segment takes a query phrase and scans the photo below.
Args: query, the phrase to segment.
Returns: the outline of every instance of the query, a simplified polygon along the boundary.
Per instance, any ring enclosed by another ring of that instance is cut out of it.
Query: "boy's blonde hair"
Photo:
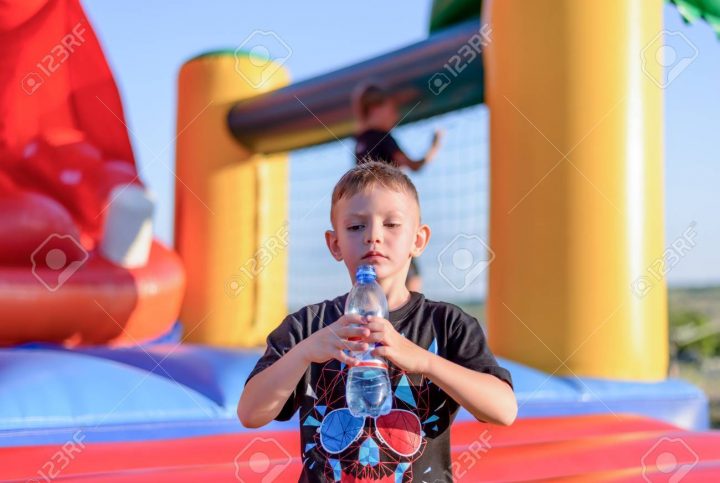
[[[346,172],[340,179],[335,186],[332,194],[330,218],[334,224],[334,212],[337,202],[344,198],[349,198],[367,189],[378,185],[388,189],[408,194],[417,203],[419,213],[420,207],[418,194],[416,188],[408,176],[395,166],[380,161],[369,160],[360,164]]]

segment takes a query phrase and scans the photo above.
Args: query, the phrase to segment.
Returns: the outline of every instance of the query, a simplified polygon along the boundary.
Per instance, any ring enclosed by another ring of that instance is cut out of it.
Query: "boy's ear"
[[[411,256],[416,257],[422,254],[429,242],[431,235],[431,230],[429,226],[425,224],[421,224],[418,228],[415,237],[413,245],[411,251]]]
[[[328,247],[333,257],[338,261],[342,261],[343,259],[340,249],[338,241],[337,234],[332,230],[327,230],[325,233],[325,239]]]

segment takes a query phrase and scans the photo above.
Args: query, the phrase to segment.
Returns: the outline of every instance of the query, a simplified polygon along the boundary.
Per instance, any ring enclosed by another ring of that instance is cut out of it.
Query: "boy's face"
[[[429,241],[430,235],[429,226],[419,224],[419,209],[413,197],[405,193],[376,185],[350,197],[341,199],[335,204],[333,224],[335,231],[326,231],[326,239],[329,249],[336,260],[344,261],[353,279],[358,266],[368,264],[374,266],[378,280],[396,279],[404,285],[411,258],[420,255]]]
[[[391,100],[386,100],[385,102],[373,108],[371,115],[375,118],[377,123],[386,131],[391,131],[398,122],[399,118],[398,110],[395,102]]]

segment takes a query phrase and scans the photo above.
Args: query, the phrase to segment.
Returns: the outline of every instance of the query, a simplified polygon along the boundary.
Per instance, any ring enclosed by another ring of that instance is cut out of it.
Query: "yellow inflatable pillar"
[[[280,322],[286,313],[288,167],[286,154],[267,156],[256,155],[243,148],[231,135],[227,122],[228,109],[238,101],[288,84],[288,76],[282,68],[267,63],[242,52],[219,52],[202,55],[187,62],[180,71],[177,128],[175,245],[185,264],[188,282],[181,317],[189,341],[221,346],[247,347],[262,344],[268,332]],[[261,83],[263,72],[273,73]]]
[[[663,168],[662,91],[655,82],[662,68],[656,57],[662,25],[662,0],[579,1],[575,0],[495,0],[486,6],[485,19],[491,25],[491,39],[485,55],[487,100],[490,109],[491,183],[490,245],[496,255],[489,268],[488,317],[490,343],[497,354],[552,373],[632,380],[659,380],[666,377],[668,358],[666,284],[656,267],[663,261]]]

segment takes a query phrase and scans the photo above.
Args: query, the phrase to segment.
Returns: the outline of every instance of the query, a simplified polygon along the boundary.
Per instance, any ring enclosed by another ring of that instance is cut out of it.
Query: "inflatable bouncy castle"
[[[429,36],[417,44],[296,84],[282,64],[241,48],[200,53],[179,68],[178,89],[174,250],[151,238],[153,198],[138,175],[118,91],[94,31],[77,0],[31,0],[0,4],[0,292],[0,478],[15,481],[294,481],[307,448],[299,448],[299,424],[342,437],[344,429],[321,410],[249,431],[238,422],[235,409],[246,378],[260,355],[266,336],[287,314],[288,151],[331,141],[352,134],[351,91],[363,79],[383,79],[409,123],[484,102],[490,106],[491,185],[490,235],[496,258],[489,271],[488,333],[492,348],[513,375],[520,419],[511,427],[491,427],[461,409],[452,428],[453,473],[457,480],[660,481],[670,475],[678,481],[713,481],[720,473],[720,434],[709,429],[708,398],[693,384],[667,377],[666,291],[663,280],[648,296],[638,297],[632,286],[648,263],[663,254],[662,145],[662,93],[628,60],[632,48],[647,43],[662,27],[662,0],[583,2],[575,0],[435,1]],[[327,481],[343,481],[345,464],[366,464],[372,481],[422,481],[402,461],[390,466],[352,454],[338,456],[326,470]],[[370,436],[376,447],[396,449],[409,437],[423,437],[430,418],[419,426]],[[715,3],[679,0],[686,15],[717,19]],[[551,168],[563,173],[535,193],[533,203],[515,204]],[[394,397],[413,402],[420,389],[409,384],[395,389]],[[580,170],[613,197],[607,203],[573,170]],[[447,68],[448,59],[464,55],[462,76]],[[573,143],[600,119],[605,123],[580,146]],[[492,44],[481,41],[488,28],[495,35]],[[571,151],[573,162],[554,166]],[[572,116],[557,105],[574,106]]]
[[[0,7],[0,35],[4,48],[0,63],[3,74],[0,80],[0,276],[0,306],[4,317],[0,330],[0,344],[10,346],[33,341],[55,342],[67,346],[95,344],[134,345],[165,334],[176,321],[184,288],[183,268],[175,252],[157,242],[151,242],[148,258],[142,265],[114,263],[102,255],[104,233],[116,237],[104,246],[121,243],[118,231],[134,229],[132,224],[107,230],[108,213],[123,209],[122,201],[143,186],[138,176],[117,88],[92,28],[77,1],[13,2]],[[138,209],[127,202],[124,210]]]

